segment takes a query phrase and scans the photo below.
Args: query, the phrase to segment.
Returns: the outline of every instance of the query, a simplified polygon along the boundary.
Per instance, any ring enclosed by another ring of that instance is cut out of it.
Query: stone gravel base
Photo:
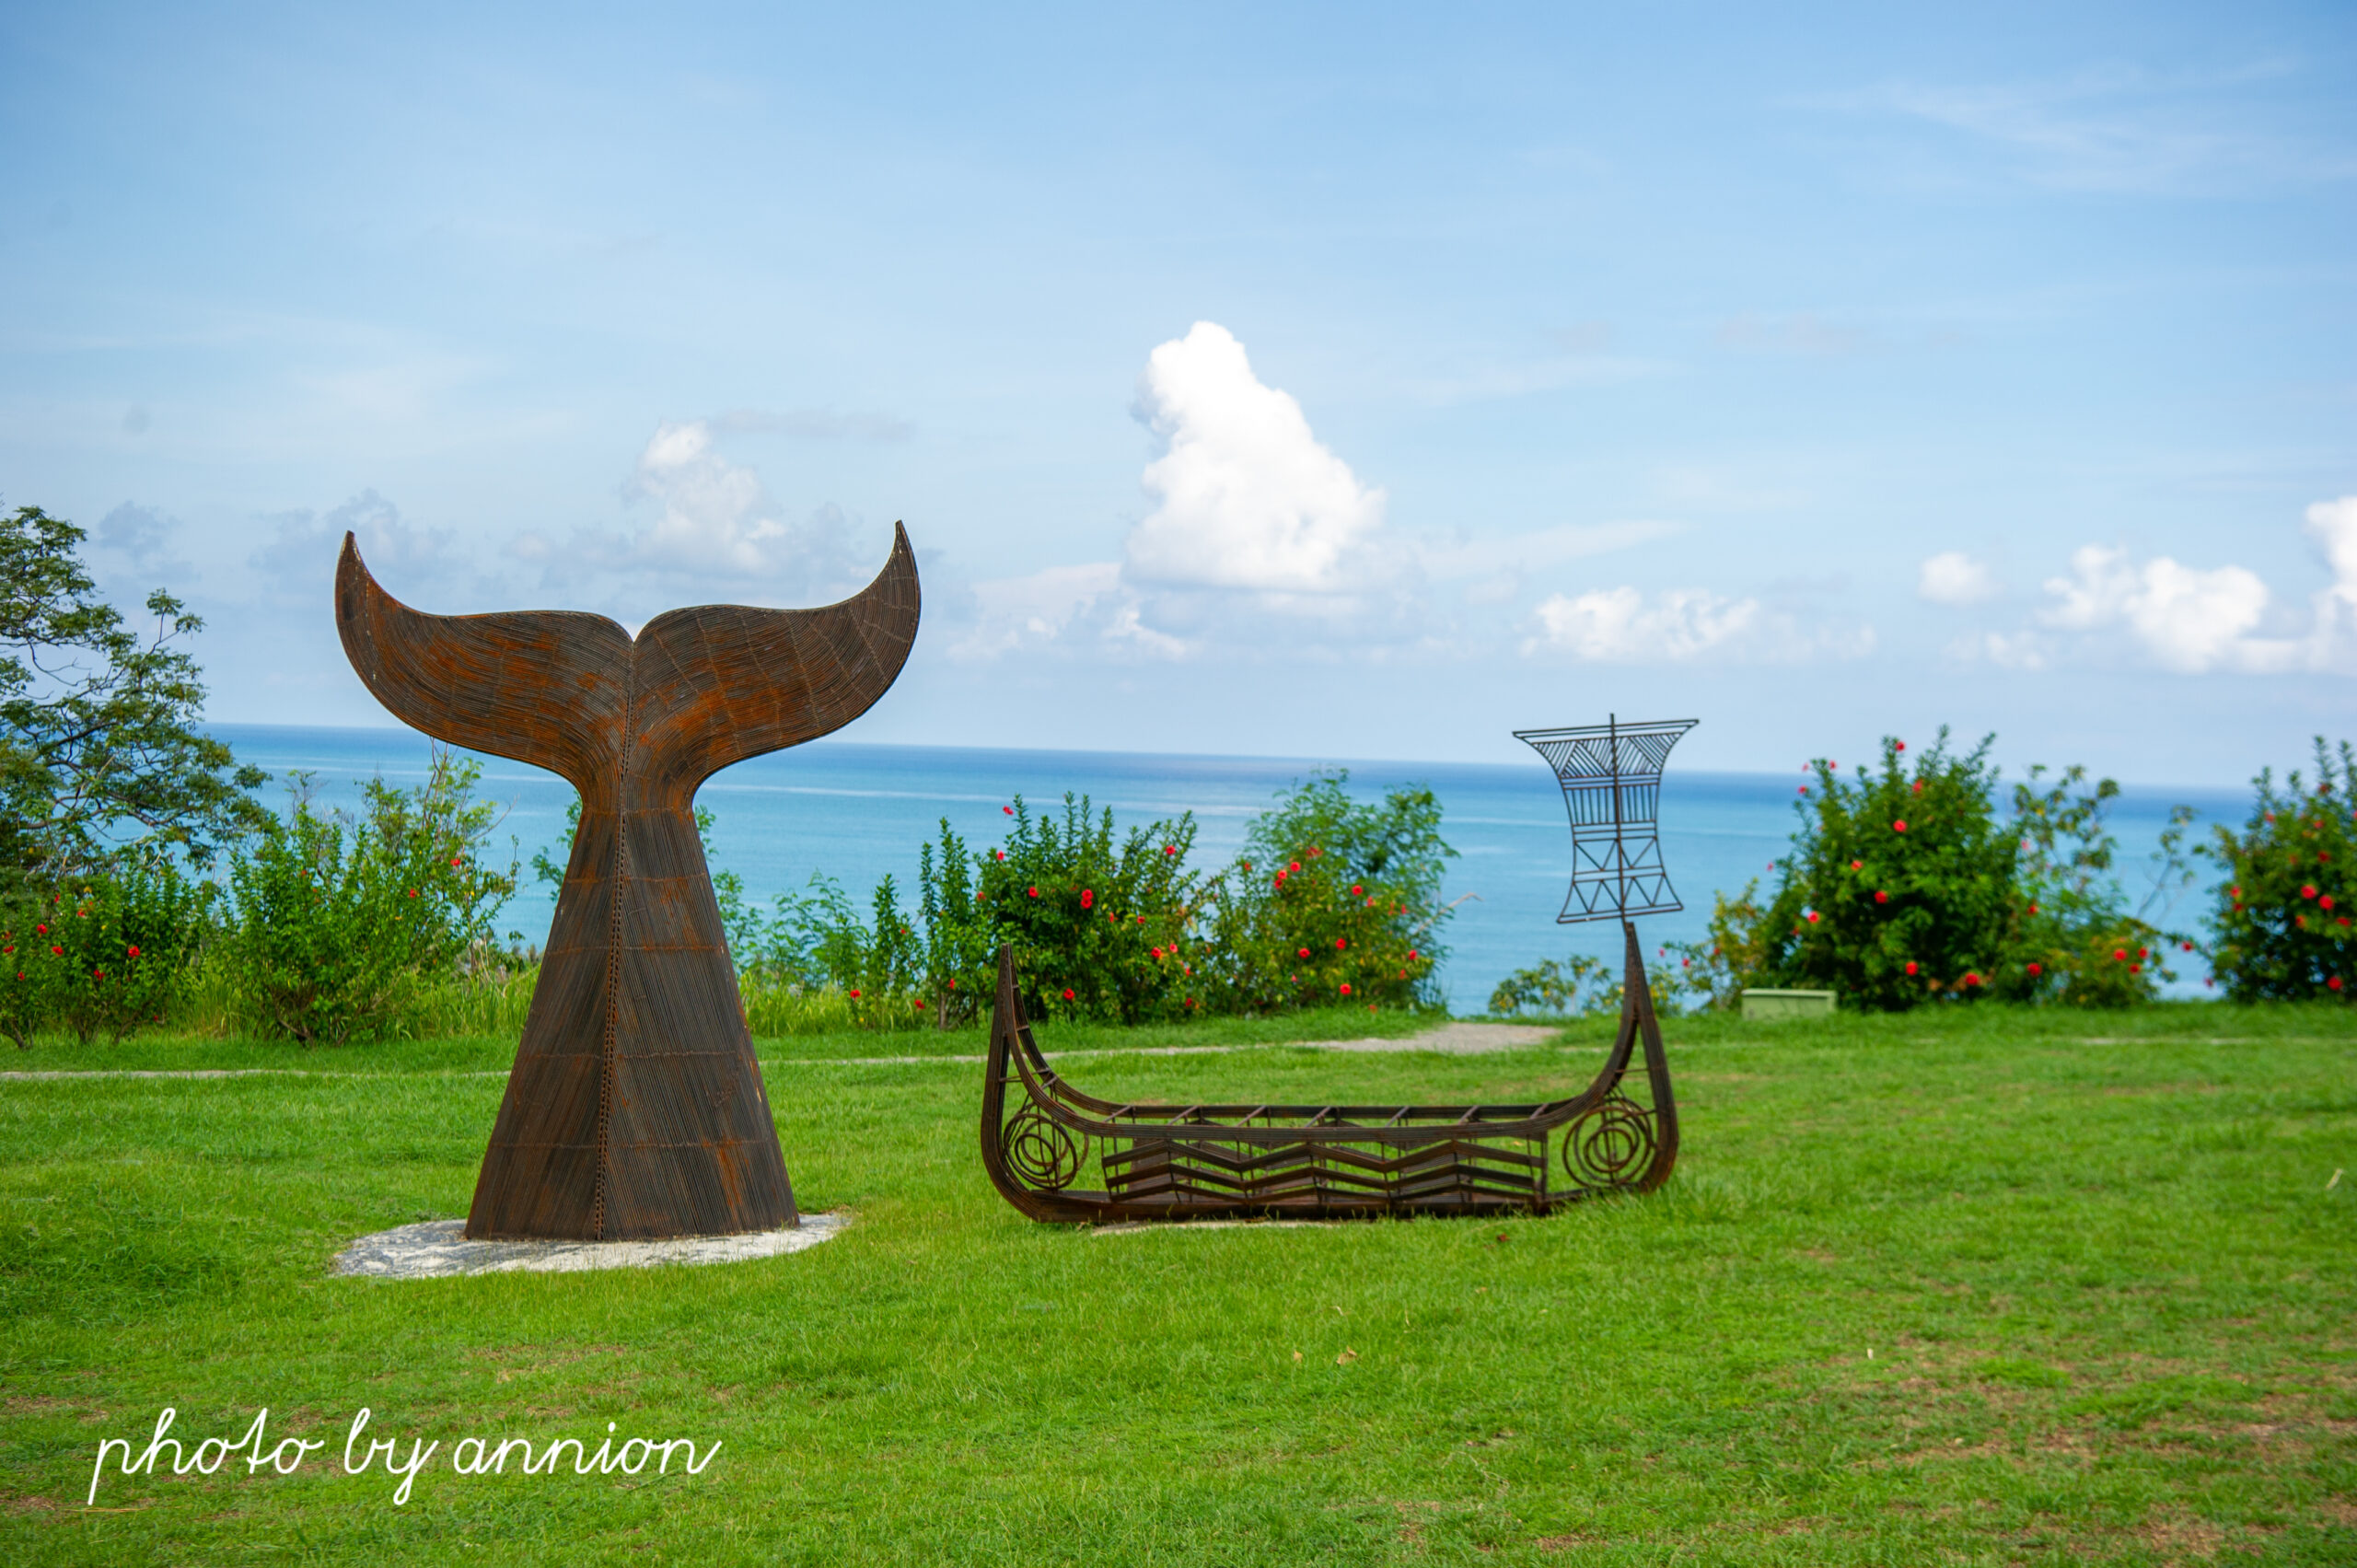
[[[463,1219],[436,1220],[410,1225],[360,1237],[332,1260],[331,1273],[391,1279],[434,1278],[515,1272],[565,1272],[733,1262],[797,1252],[831,1239],[851,1223],[850,1214],[802,1214],[798,1226],[761,1233],[635,1241],[590,1242],[564,1240],[476,1241],[465,1239]]]

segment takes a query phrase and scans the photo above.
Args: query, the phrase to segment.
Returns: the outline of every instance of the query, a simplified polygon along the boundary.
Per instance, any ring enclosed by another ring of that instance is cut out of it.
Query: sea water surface
[[[1008,824],[1002,808],[1021,795],[1036,813],[1059,807],[1066,791],[1114,810],[1119,830],[1191,811],[1200,826],[1191,865],[1210,870],[1239,851],[1251,820],[1284,791],[1321,770],[1347,769],[1350,792],[1371,800],[1399,785],[1429,785],[1443,804],[1442,836],[1457,854],[1448,862],[1444,899],[1459,901],[1445,930],[1442,979],[1455,1011],[1478,1011],[1509,971],[1574,952],[1618,958],[1620,938],[1610,923],[1557,925],[1572,866],[1562,796],[1544,761],[1513,765],[886,746],[825,739],[734,765],[706,782],[697,798],[714,814],[713,866],[738,873],[757,903],[804,888],[815,872],[839,880],[865,912],[872,888],[889,872],[913,905],[918,850],[945,819],[978,852],[1000,841]],[[1638,929],[1649,947],[1701,937],[1715,892],[1738,892],[1756,877],[1767,889],[1795,822],[1796,775],[1680,772],[1673,755],[1661,790],[1660,831],[1666,863],[1685,911],[1644,919]],[[369,776],[403,787],[425,778],[433,743],[407,729],[215,725],[211,732],[273,775],[275,803],[290,775],[308,772],[318,802],[354,807]],[[571,786],[551,772],[483,756],[479,796],[498,802],[505,814],[494,843],[524,862],[525,884],[500,916],[500,929],[535,946],[546,938],[555,889],[531,880],[530,857],[540,849],[562,865]],[[2141,894],[2142,865],[2178,801],[2212,820],[2240,821],[2246,798],[2222,792],[2128,788],[2111,813],[2127,885]],[[2190,896],[2177,911],[2180,924],[2192,920],[2198,904]],[[2199,972],[2177,988],[2200,992]]]

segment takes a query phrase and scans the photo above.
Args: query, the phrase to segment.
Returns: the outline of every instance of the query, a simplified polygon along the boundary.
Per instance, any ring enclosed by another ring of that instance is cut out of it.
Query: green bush
[[[310,805],[308,776],[295,774],[290,808],[233,855],[228,872],[232,912],[222,951],[229,988],[246,1026],[302,1041],[334,1043],[404,1031],[434,981],[457,972],[464,957],[488,949],[496,911],[516,888],[515,866],[503,875],[484,866],[480,852],[496,819],[496,807],[471,797],[481,769],[436,748],[427,783],[406,792],[369,780],[361,813],[319,813]]]
[[[215,888],[185,877],[170,856],[152,847],[127,852],[101,864],[77,884],[20,903],[0,935],[0,1029],[21,1049],[29,1048],[36,1032],[61,1028],[83,1044],[101,1037],[118,1040],[141,1024],[160,1022],[181,995],[186,973],[205,929]]]
[[[2313,788],[2294,769],[2279,790],[2270,769],[2256,777],[2257,798],[2241,832],[2221,824],[2209,852],[2225,872],[2208,918],[2214,978],[2237,1001],[2350,996],[2357,982],[2357,930],[2351,924],[2350,865],[2357,853],[2357,829],[2351,826],[2357,775],[2349,742],[2340,743],[2337,759],[2320,736],[2316,742],[2316,770]]]
[[[1439,948],[1434,934],[1447,913],[1438,898],[1444,859],[1454,853],[1439,839],[1440,805],[1429,790],[1395,790],[1379,805],[1353,803],[1341,772],[1315,775],[1256,820],[1236,865],[1208,877],[1188,867],[1197,829],[1190,813],[1119,832],[1111,811],[1068,793],[1060,813],[1035,816],[1020,796],[1010,807],[1007,838],[986,853],[973,852],[947,824],[920,851],[915,912],[903,912],[896,881],[887,877],[863,915],[833,880],[817,876],[804,893],[779,897],[770,916],[722,900],[740,975],[760,976],[769,1006],[809,1011],[796,997],[834,995],[849,1019],[868,1028],[956,1025],[989,1004],[1001,944],[1015,947],[1026,1010],[1036,1018],[1074,1017],[1135,1023],[1223,1012],[1268,1012],[1303,1006],[1433,1005]]]
[[[1205,1003],[1214,1011],[1254,1013],[1337,1005],[1437,1006],[1436,970],[1445,952],[1436,932],[1449,912],[1439,900],[1446,860],[1456,854],[1440,837],[1441,805],[1429,788],[1393,789],[1379,805],[1356,802],[1346,794],[1347,772],[1315,774],[1254,821],[1243,854],[1206,893]]]
[[[1846,1005],[1896,1011],[1933,999],[2058,1000],[2084,1005],[2118,1005],[2150,999],[2173,974],[2165,962],[2169,947],[2188,945],[2151,923],[2187,878],[2180,849],[2189,812],[2180,807],[2162,842],[2153,892],[2133,913],[2114,872],[2115,842],[2105,830],[2106,811],[2119,786],[2073,766],[2048,785],[2043,767],[2014,789],[2012,819],[2001,821],[1988,738],[1963,756],[1950,752],[1945,728],[1931,749],[1908,761],[1903,742],[1886,738],[1879,767],[1843,776],[1832,760],[1817,761],[1794,807],[1800,819],[1774,894],[1763,906],[1756,880],[1736,895],[1717,895],[1708,942],[1678,946],[1682,988],[1720,1006],[1733,1005],[1747,984],[1834,989]]]

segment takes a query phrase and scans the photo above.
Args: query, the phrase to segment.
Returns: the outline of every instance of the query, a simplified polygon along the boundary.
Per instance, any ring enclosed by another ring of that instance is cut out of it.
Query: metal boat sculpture
[[[1539,1104],[1427,1105],[1115,1103],[1068,1085],[1040,1053],[1019,1000],[1011,949],[1003,949],[980,1120],[982,1160],[993,1183],[1013,1206],[1039,1221],[1092,1223],[1255,1216],[1330,1218],[1416,1214],[1544,1214],[1566,1203],[1616,1191],[1649,1191],[1666,1178],[1677,1155],[1677,1122],[1666,1059],[1648,991],[1631,984],[1614,1044],[1593,1081],[1580,1094]],[[1642,1098],[1630,1094],[1629,1072],[1642,1043]],[[1630,975],[1643,976],[1632,929],[1626,959]]]
[[[1037,1221],[1094,1223],[1252,1216],[1328,1218],[1418,1214],[1537,1214],[1613,1191],[1652,1191],[1668,1178],[1678,1154],[1678,1118],[1666,1054],[1632,916],[1679,909],[1662,865],[1655,822],[1662,762],[1692,721],[1624,726],[1517,732],[1547,756],[1564,789],[1574,831],[1574,887],[1558,923],[1618,918],[1625,936],[1620,1028],[1598,1073],[1579,1094],[1541,1103],[1471,1105],[1127,1104],[1093,1097],[1066,1083],[1039,1051],[1019,997],[1012,949],[1003,947],[979,1130],[985,1169],[1003,1197]],[[1643,1074],[1631,1075],[1642,1047]]]
[[[336,620],[346,653],[365,684],[399,718],[441,741],[552,769],[580,791],[582,812],[525,1028],[478,1179],[465,1233],[470,1238],[637,1239],[774,1230],[798,1219],[691,809],[696,789],[723,766],[838,730],[864,712],[891,686],[911,650],[920,618],[919,578],[905,532],[896,528],[891,557],[869,587],[841,604],[799,610],[712,605],[664,612],[633,635],[603,616],[558,610],[438,617],[400,604],[373,581],[348,533],[336,574]]]

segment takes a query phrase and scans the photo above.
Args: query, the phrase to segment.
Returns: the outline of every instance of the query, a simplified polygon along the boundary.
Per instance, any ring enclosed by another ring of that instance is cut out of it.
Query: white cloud
[[[1622,663],[1689,660],[1752,632],[1761,622],[1761,607],[1755,598],[1729,599],[1701,589],[1669,589],[1650,601],[1635,587],[1624,587],[1572,596],[1553,594],[1538,608],[1538,643],[1587,661]]]
[[[1362,587],[1384,571],[1378,546],[1386,512],[1383,492],[1363,486],[1341,459],[1317,441],[1297,401],[1257,379],[1240,343],[1222,326],[1198,321],[1186,336],[1154,349],[1141,388],[1140,413],[1168,448],[1144,470],[1144,484],[1158,505],[1130,534],[1124,576],[1141,587],[1211,587],[1286,594],[1336,594]]]
[[[2165,555],[2139,560],[2128,547],[2088,544],[2072,553],[2070,574],[2047,579],[2048,604],[2036,615],[2037,629],[1965,633],[1948,645],[1951,658],[2036,669],[2073,650],[2099,655],[2107,639],[2123,639],[2154,664],[2182,674],[2224,671],[2247,673],[2331,672],[2357,674],[2357,494],[2307,506],[2305,526],[2331,575],[2331,584],[2312,595],[2307,617],[2279,599],[2258,575],[2236,563],[2194,568]],[[1924,598],[1937,598],[1931,588],[1936,556],[1924,566]]]
[[[584,529],[563,544],[537,534],[521,535],[509,548],[516,559],[539,563],[550,581],[575,582],[593,573],[656,574],[699,581],[737,599],[811,603],[865,583],[881,561],[881,552],[860,549],[851,523],[836,506],[822,506],[799,521],[786,521],[753,468],[731,460],[714,447],[713,421],[660,423],[642,452],[624,495],[657,504],[661,512],[650,527],[629,535]]]
[[[1987,566],[1960,552],[1945,552],[1929,557],[1921,565],[1917,593],[1925,600],[1946,605],[1968,605],[1992,598],[1999,589]]]
[[[1142,475],[1155,509],[1129,530],[1123,562],[1074,564],[974,586],[971,627],[951,645],[960,658],[984,658],[1053,646],[1071,656],[1190,657],[1204,654],[1286,652],[1365,658],[1451,656],[1500,643],[1513,619],[1491,609],[1519,600],[1529,578],[1568,563],[1676,534],[1683,524],[1643,519],[1554,526],[1515,536],[1404,538],[1387,528],[1384,493],[1362,483],[1343,459],[1318,441],[1298,401],[1256,377],[1242,344],[1217,323],[1197,322],[1185,336],[1155,348],[1142,380],[1137,414],[1166,444]],[[1682,605],[1706,635],[1715,634],[1718,611]]]
[[[266,588],[281,598],[327,606],[343,534],[353,532],[370,572],[396,596],[421,608],[435,609],[434,598],[450,597],[472,575],[469,563],[454,549],[457,536],[453,530],[418,528],[402,517],[397,506],[370,488],[322,516],[306,510],[279,515],[274,539],[251,552],[249,563],[263,577]]]
[[[2157,664],[2177,672],[2199,673],[2213,668],[2256,670],[2286,668],[2300,661],[2300,645],[2285,639],[2253,637],[2270,610],[2270,593],[2264,582],[2247,569],[2231,565],[2204,570],[2188,567],[2166,556],[2135,564],[2126,548],[2086,545],[2073,553],[2073,575],[2049,579],[2044,587],[2057,601],[2039,614],[2042,623],[2061,631],[2096,632],[2124,627]]]
[[[1116,563],[1094,563],[1054,567],[1023,577],[980,582],[973,586],[976,616],[970,630],[953,645],[953,652],[961,657],[984,657],[1059,638],[1086,615],[1119,594],[1120,568]]]
[[[1631,586],[1570,595],[1557,593],[1542,602],[1535,612],[1536,633],[1521,645],[1525,655],[1554,650],[1588,663],[1684,663],[1725,656],[1791,664],[1820,656],[1840,658],[1864,656],[1877,645],[1872,626],[1804,628],[1794,615],[1768,609],[1756,597],[1730,598],[1700,588],[1672,588],[1649,597]]]
[[[2314,661],[2319,668],[2348,668],[2357,664],[2357,494],[2309,505],[2305,513],[2306,528],[2321,548],[2334,578],[2333,586],[2315,596]]]

